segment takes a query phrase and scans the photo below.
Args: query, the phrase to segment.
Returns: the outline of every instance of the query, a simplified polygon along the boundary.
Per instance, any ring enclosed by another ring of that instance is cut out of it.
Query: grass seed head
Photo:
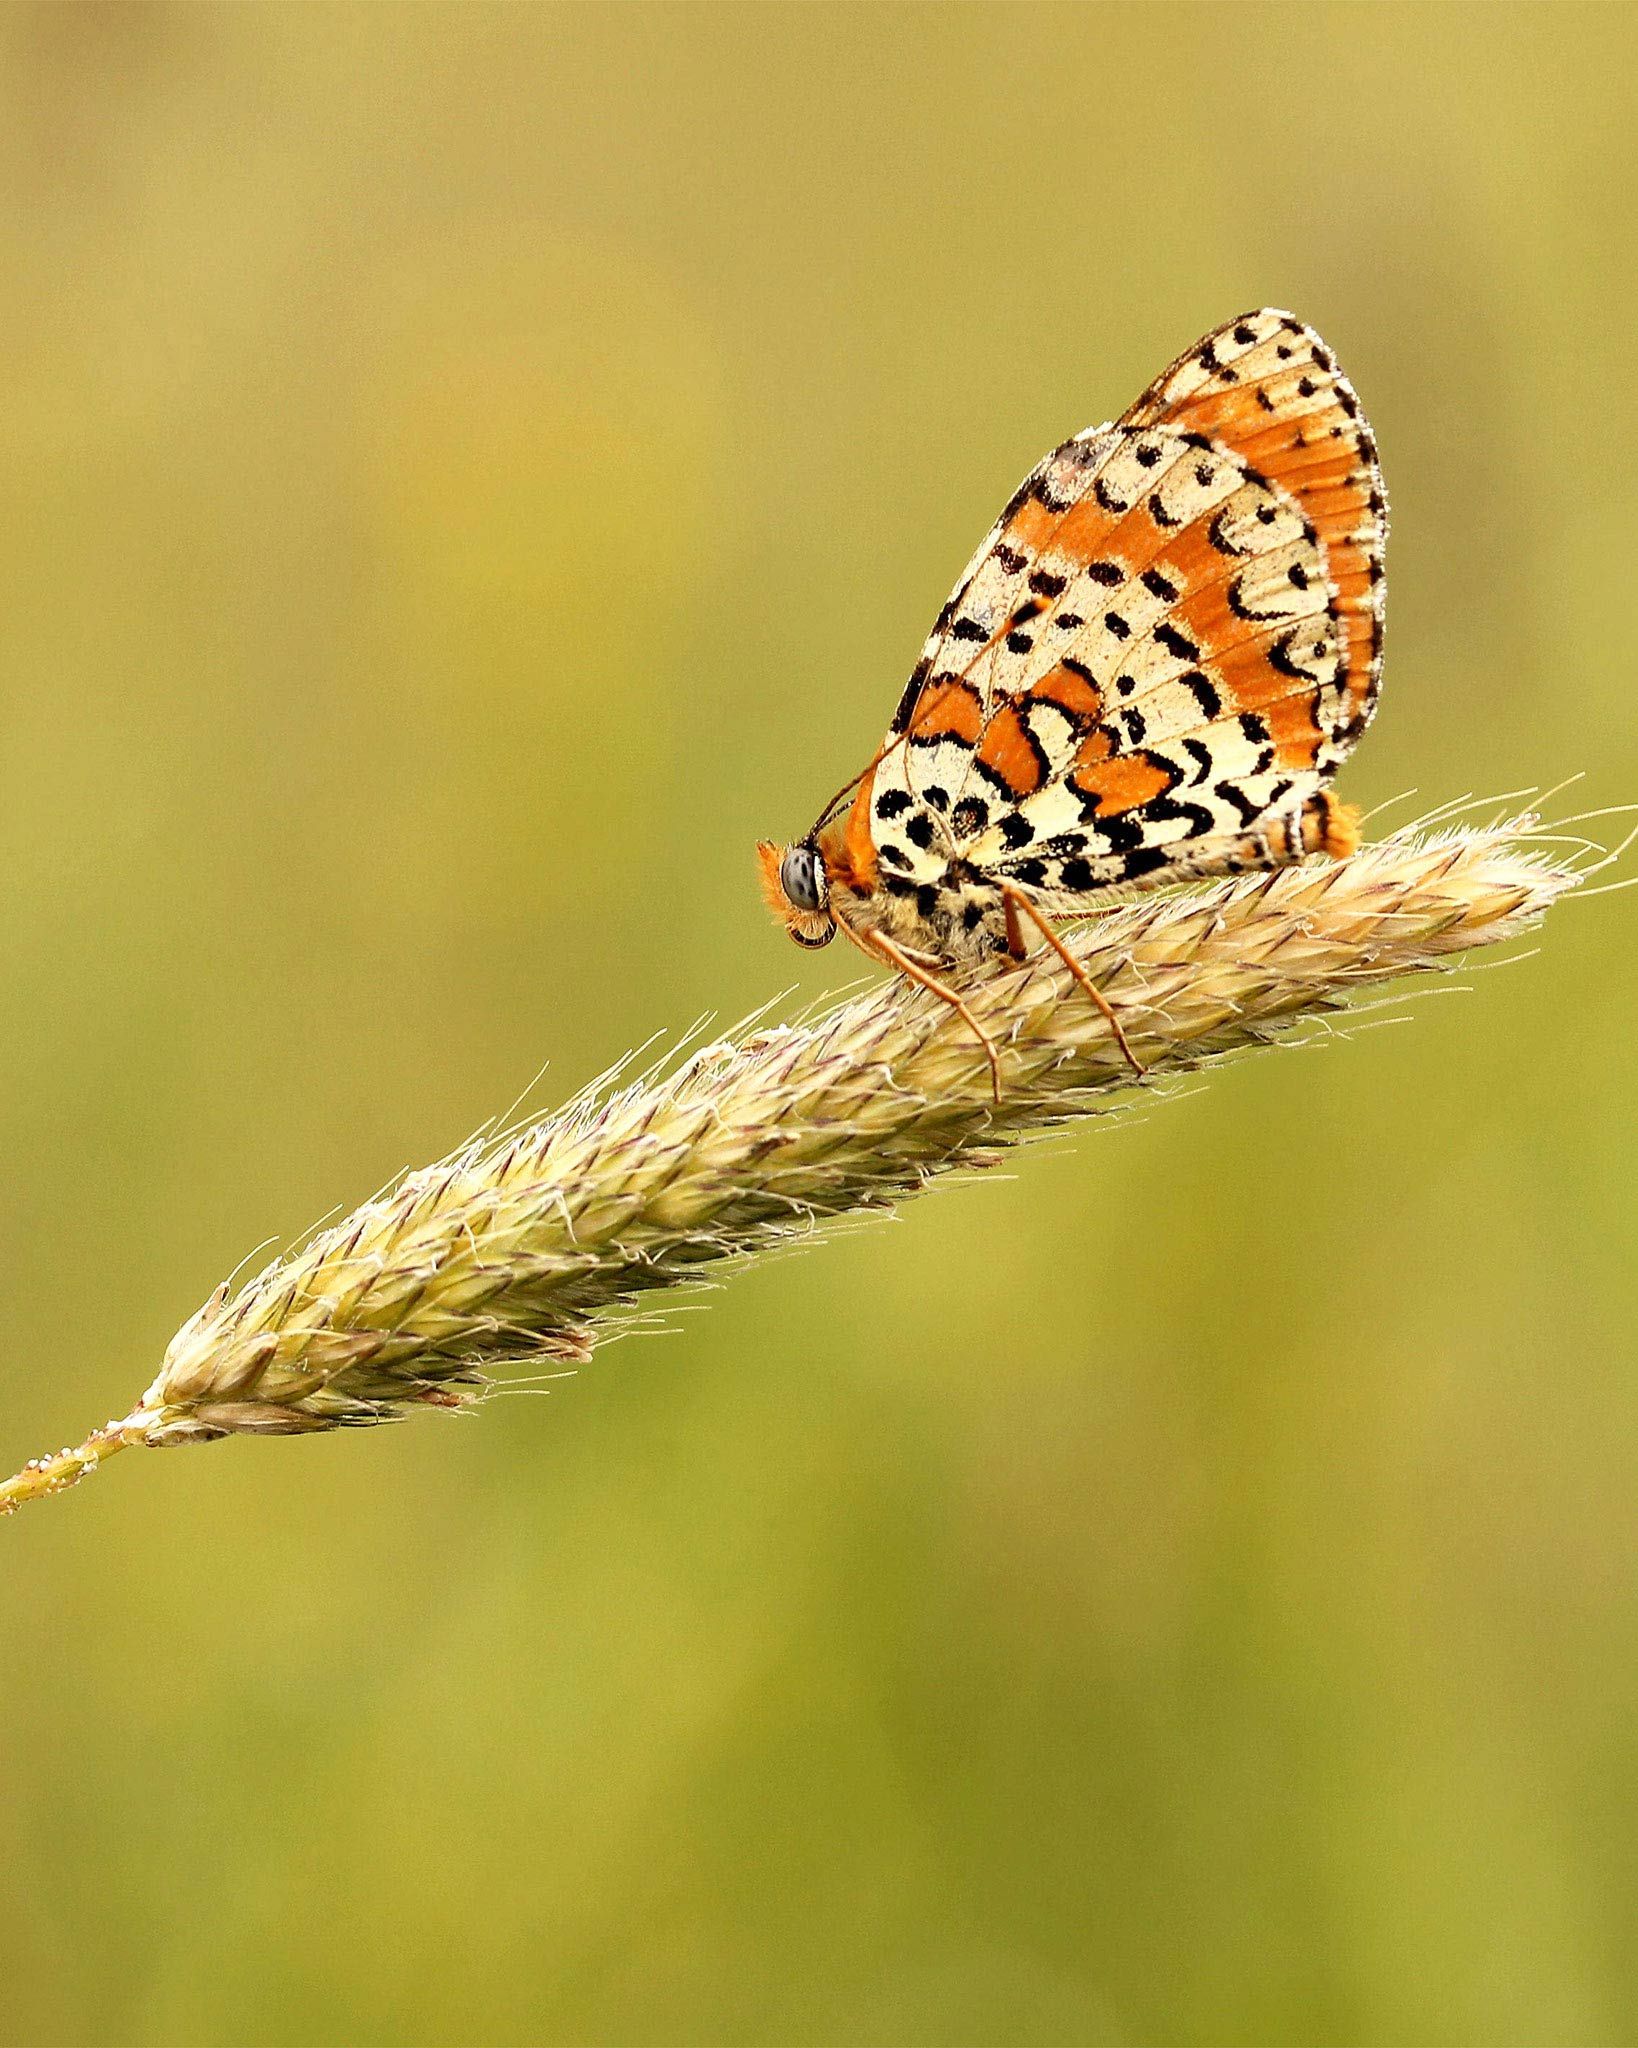
[[[974,1016],[1002,1050],[1003,1100],[994,1103],[984,1049],[944,1003],[896,978],[815,1018],[704,1047],[671,1072],[583,1097],[540,1123],[417,1172],[230,1293],[224,1286],[178,1331],[154,1380],[129,1416],[0,1485],[0,1511],[74,1483],[125,1445],[169,1446],[240,1434],[294,1434],[381,1422],[423,1407],[465,1406],[509,1370],[577,1365],[635,1303],[720,1265],[810,1234],[830,1217],[897,1204],[948,1170],[991,1163],[1007,1145],[1127,1099],[1133,1076],[1106,1023],[1060,962],[1043,953],[1017,969],[961,983]],[[1117,1011],[1149,1076],[1144,1086],[1262,1044],[1342,1006],[1365,986],[1446,967],[1454,956],[1522,932],[1580,877],[1577,862],[1531,846],[1527,821],[1394,837],[1345,858],[1130,902],[1068,932],[1068,944]]]

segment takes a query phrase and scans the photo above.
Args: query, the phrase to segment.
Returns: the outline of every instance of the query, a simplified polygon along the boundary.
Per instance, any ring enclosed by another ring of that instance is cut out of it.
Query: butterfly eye
[[[816,849],[810,845],[798,844],[787,851],[781,864],[780,881],[785,894],[793,906],[806,912],[816,912],[823,907],[825,899],[825,882],[823,866]]]

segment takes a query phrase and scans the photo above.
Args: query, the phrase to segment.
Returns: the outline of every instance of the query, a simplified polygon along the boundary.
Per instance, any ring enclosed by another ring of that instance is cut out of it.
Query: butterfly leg
[[[864,951],[885,960],[918,985],[926,989],[948,1005],[961,1017],[982,1047],[990,1068],[994,1101],[999,1106],[1001,1099],[1001,1075],[996,1046],[960,995],[927,969],[921,966],[903,949],[877,930],[857,932],[840,920],[842,929]]]
[[[1040,909],[1029,896],[1012,884],[1003,882],[1002,891],[1005,913],[1008,951],[1016,960],[1024,957],[1023,939],[1018,921],[1019,911],[1027,916],[1106,1020],[1123,1055],[1135,1074],[1141,1076],[1147,1071],[1134,1054],[1113,1008]]]

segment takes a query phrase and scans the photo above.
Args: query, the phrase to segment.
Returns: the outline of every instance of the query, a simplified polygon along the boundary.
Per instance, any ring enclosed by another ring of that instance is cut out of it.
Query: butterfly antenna
[[[815,838],[838,812],[850,795],[871,771],[880,759],[880,754],[838,791],[822,810],[809,835],[810,840]]]
[[[810,837],[815,837],[829,823],[852,793],[878,766],[895,745],[902,744],[906,737],[904,733],[893,733],[861,771],[842,787],[824,808],[812,829]]]

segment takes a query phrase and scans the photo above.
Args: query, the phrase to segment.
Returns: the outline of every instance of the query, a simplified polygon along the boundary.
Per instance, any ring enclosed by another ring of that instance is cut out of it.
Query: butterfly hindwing
[[[942,612],[899,707],[875,780],[878,841],[902,873],[935,872],[952,853],[976,868],[1071,896],[1156,869],[1177,852],[1230,836],[1318,790],[1351,748],[1372,712],[1379,677],[1385,504],[1372,441],[1355,396],[1317,335],[1287,314],[1262,310],[1225,325],[1181,357],[1119,421],[1079,435],[1046,457],[1014,495]]]

